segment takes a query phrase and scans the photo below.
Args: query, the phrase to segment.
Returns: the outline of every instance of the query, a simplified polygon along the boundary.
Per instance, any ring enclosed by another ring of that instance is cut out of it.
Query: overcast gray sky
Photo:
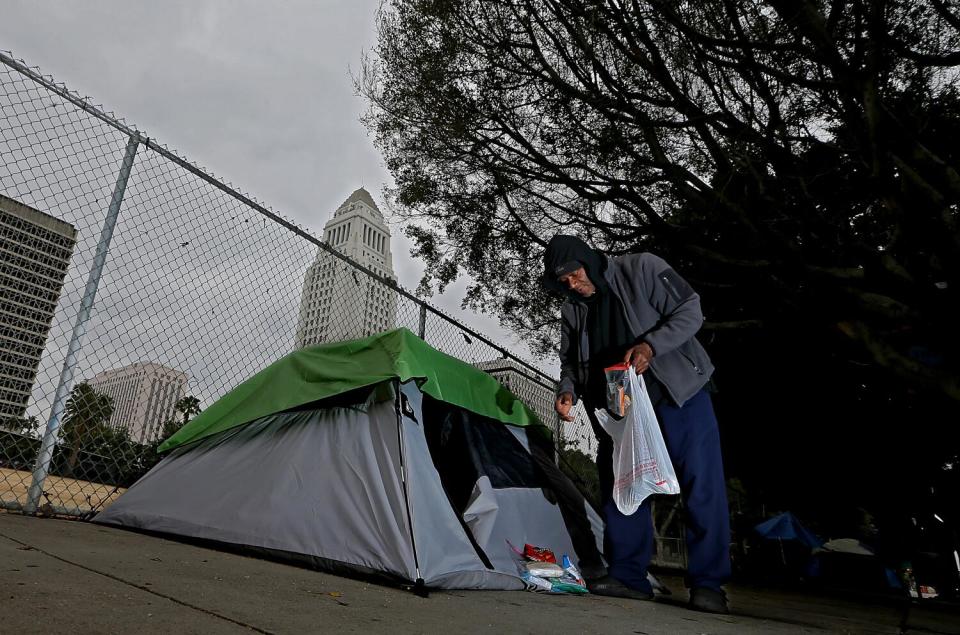
[[[380,157],[359,118],[366,106],[355,93],[350,73],[358,73],[362,53],[371,49],[375,41],[375,17],[380,0],[328,0],[269,2],[244,0],[136,1],[68,1],[3,0],[0,46],[133,124],[139,129],[319,235],[331,212],[361,184],[382,204],[382,189],[390,180]],[[431,302],[512,349],[514,339],[499,328],[495,319],[459,310],[464,288],[463,281]],[[394,266],[402,286],[415,288],[423,266],[409,256],[409,244],[397,227],[393,227]]]

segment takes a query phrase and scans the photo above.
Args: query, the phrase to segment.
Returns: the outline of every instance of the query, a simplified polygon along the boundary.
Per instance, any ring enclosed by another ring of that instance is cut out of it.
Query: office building
[[[544,424],[548,426],[557,434],[562,431],[558,427],[560,422],[554,408],[555,396],[555,387],[540,376],[536,375],[513,360],[508,358],[500,358],[474,364],[475,367],[486,372],[495,378],[532,410]]]
[[[113,402],[113,411],[108,424],[117,429],[125,429],[135,443],[150,444],[162,434],[164,423],[178,415],[175,409],[176,403],[184,396],[189,377],[186,373],[155,363],[139,362],[121,368],[104,371],[95,375],[88,383],[96,392],[110,397]]]
[[[0,419],[24,417],[75,245],[77,232],[74,226],[10,198],[0,195]]]

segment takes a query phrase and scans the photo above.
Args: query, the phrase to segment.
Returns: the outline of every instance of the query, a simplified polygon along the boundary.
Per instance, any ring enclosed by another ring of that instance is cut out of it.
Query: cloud
[[[354,93],[349,68],[358,69],[362,51],[374,45],[374,16],[380,0],[266,3],[249,1],[134,3],[115,1],[90,3],[7,0],[0,29],[0,46],[137,125],[145,132],[319,235],[336,206],[362,184],[377,197],[390,178],[359,119],[365,105]],[[78,381],[104,369],[138,361],[158,361],[189,372],[191,389],[208,403],[225,390],[291,349],[304,273],[317,248],[147,150],[140,149],[80,358]],[[81,233],[38,377],[31,414],[47,415],[126,141],[123,135],[28,83],[3,74],[0,109],[4,114],[0,146],[8,158],[0,163],[0,191],[74,224]],[[460,311],[463,282],[431,302],[513,351],[518,343],[491,318]],[[451,325],[431,320],[435,345],[473,361],[497,356],[479,341],[468,344]],[[424,266],[410,258],[407,238],[394,226],[392,251],[398,280],[406,289],[415,287]],[[416,308],[400,305],[403,324],[416,329]]]

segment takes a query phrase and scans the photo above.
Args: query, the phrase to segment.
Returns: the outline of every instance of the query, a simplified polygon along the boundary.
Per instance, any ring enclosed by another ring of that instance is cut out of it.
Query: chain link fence
[[[8,54],[0,52],[0,449],[0,507],[13,510],[87,517],[105,506],[156,463],[158,443],[237,384],[305,342],[335,339],[333,325],[346,325],[354,338],[392,327],[406,327],[443,352],[479,366],[498,377],[551,424],[555,379],[397,286],[388,267],[365,266],[351,260],[320,239],[125,123]],[[303,299],[318,288],[327,299],[312,306]],[[591,439],[584,420],[572,429]]]
[[[595,466],[596,442],[581,405],[574,423],[561,425],[552,411],[555,379],[398,286],[383,259],[358,263],[343,254],[342,236],[329,233],[322,240],[48,77],[0,51],[0,472],[0,509],[88,518],[111,502],[158,461],[157,448],[166,437],[242,381],[300,345],[368,335],[389,328],[406,326],[437,349],[488,371],[526,402],[557,434],[561,467],[595,504],[599,495]],[[654,511],[658,532],[657,564],[681,567],[686,560],[677,506],[658,504]],[[360,232],[359,243],[387,254],[389,247]]]

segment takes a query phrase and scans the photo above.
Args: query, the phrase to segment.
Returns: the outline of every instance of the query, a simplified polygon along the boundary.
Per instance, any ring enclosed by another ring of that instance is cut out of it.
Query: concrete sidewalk
[[[375,585],[286,565],[75,521],[43,519],[0,513],[0,633],[236,633],[247,632],[278,633],[349,632],[382,633],[586,633],[898,633],[902,607],[891,605],[864,605],[838,599],[738,588],[730,589],[733,616],[715,616],[692,612],[678,605],[687,596],[678,580],[666,580],[678,596],[675,602],[640,602],[597,597],[550,596],[526,592],[440,591],[425,599],[399,589]],[[960,633],[960,616],[915,608],[909,619],[910,632]]]

